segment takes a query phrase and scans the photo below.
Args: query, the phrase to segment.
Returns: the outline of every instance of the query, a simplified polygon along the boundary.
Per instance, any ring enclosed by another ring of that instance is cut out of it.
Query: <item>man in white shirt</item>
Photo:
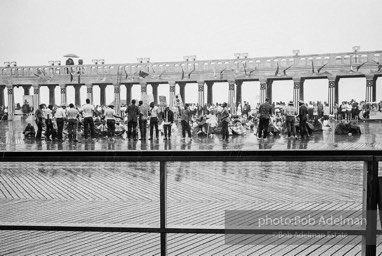
[[[63,139],[63,131],[64,123],[66,119],[66,106],[65,104],[61,104],[61,106],[57,108],[55,115],[57,126],[57,137],[59,141],[62,141]]]
[[[123,121],[123,119],[115,114],[114,105],[109,105],[107,109],[105,111],[105,117],[108,129],[108,135],[111,140],[114,140],[115,130],[115,119],[116,117],[122,119]]]
[[[68,127],[68,135],[69,141],[72,141],[77,142],[76,136],[77,134],[77,121],[79,116],[79,112],[78,111],[74,106],[75,105],[71,103],[69,104],[69,108],[67,111]]]
[[[150,105],[149,113],[150,121],[150,136],[149,140],[152,140],[153,138],[153,130],[155,126],[156,134],[156,139],[159,139],[158,121],[158,117],[159,111],[158,107],[154,105],[154,102],[151,102]]]
[[[95,108],[94,106],[90,104],[90,99],[86,99],[86,104],[82,106],[83,111],[84,125],[84,135],[86,140],[88,137],[88,131],[90,125],[90,130],[91,138],[94,139],[95,139],[95,131],[93,117],[95,114]]]

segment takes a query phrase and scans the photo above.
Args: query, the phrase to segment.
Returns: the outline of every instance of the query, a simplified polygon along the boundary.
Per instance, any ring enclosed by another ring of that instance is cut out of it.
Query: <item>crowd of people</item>
[[[291,101],[287,104],[283,102],[271,103],[268,98],[264,103],[252,108],[248,102],[244,102],[243,106],[239,105],[235,110],[231,110],[226,103],[202,106],[191,104],[178,105],[171,107],[152,103],[148,104],[141,101],[132,100],[129,105],[122,106],[117,114],[113,105],[102,107],[90,105],[90,100],[86,98],[86,104],[80,107],[76,107],[72,104],[55,107],[50,105],[41,104],[34,114],[37,132],[32,123],[28,123],[24,131],[25,138],[50,141],[54,140],[60,142],[67,139],[71,142],[77,142],[82,139],[89,140],[96,140],[102,138],[113,140],[120,138],[131,140],[157,140],[161,137],[166,141],[179,135],[183,141],[188,137],[188,141],[192,141],[194,136],[208,136],[219,135],[224,141],[228,141],[230,136],[242,136],[253,132],[261,141],[271,136],[279,136],[283,134],[292,139],[305,139],[312,135],[312,132],[332,129],[328,119],[351,120],[357,120],[360,111],[365,112],[372,107],[362,103],[358,104],[354,101],[346,102],[336,106],[333,115],[329,111],[329,105],[325,102],[311,102],[305,103],[300,100],[298,110]]]

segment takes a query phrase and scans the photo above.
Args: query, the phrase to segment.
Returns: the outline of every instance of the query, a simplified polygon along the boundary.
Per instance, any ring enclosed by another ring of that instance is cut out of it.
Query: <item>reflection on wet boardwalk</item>
[[[158,140],[148,141],[130,141],[123,138],[117,138],[116,141],[110,141],[105,138],[94,142],[86,141],[80,138],[78,143],[69,143],[67,140],[62,143],[44,141],[37,143],[33,141],[24,140],[22,132],[27,123],[23,121],[4,122],[0,122],[0,150],[14,151],[37,150],[143,150],[223,150],[264,150],[313,149],[321,150],[330,149],[346,150],[351,149],[382,149],[382,123],[376,122],[367,123],[361,122],[358,123],[362,132],[362,136],[334,135],[334,130],[315,133],[307,140],[297,140],[287,139],[285,135],[276,137],[271,136],[265,141],[258,141],[253,131],[248,131],[247,136],[234,136],[230,138],[228,143],[222,141],[221,135],[216,135],[212,137],[200,137],[194,136],[194,140],[191,142],[187,139],[182,142],[180,133],[173,135],[171,141],[164,141],[162,135]],[[332,121],[331,126],[335,127],[336,123]]]
[[[224,215],[226,210],[324,210],[333,211],[362,209],[362,192],[363,162],[170,162],[168,166],[168,223],[170,227],[180,226],[224,228]],[[2,222],[55,223],[75,223],[104,225],[159,226],[159,163],[154,163],[6,163],[2,162],[0,170],[0,218]],[[160,255],[160,239],[158,234],[127,233],[13,231],[0,231],[0,255]],[[225,244],[225,235],[168,234],[168,255],[361,255],[361,236],[346,237],[341,245],[321,242],[290,245],[278,243],[277,237],[266,235],[251,236],[254,242],[248,245],[243,244],[231,245]],[[367,127],[369,133],[356,138],[346,136],[333,138],[332,133],[316,135],[307,142],[306,149],[319,148],[378,148],[381,142],[379,123],[361,124],[363,132]],[[261,144],[251,135],[244,138],[234,138],[226,145],[217,136],[204,144],[200,143],[203,139],[182,143],[178,138],[171,142],[172,150],[199,149],[255,149],[259,149]],[[59,149],[57,143],[28,144],[23,141],[18,144],[16,135],[10,133],[18,128],[2,130],[1,135],[9,137],[0,146],[8,150],[47,150],[50,144],[55,150]],[[108,141],[99,141],[94,143],[78,143],[71,148],[69,143],[61,143],[64,150],[97,150],[109,148]],[[286,149],[288,140],[284,138],[269,139],[270,149]],[[128,141],[116,141],[113,150],[135,149]],[[136,143],[137,149],[147,150],[151,148],[150,143]],[[153,148],[164,150],[166,144],[161,141]],[[382,252],[382,244],[379,240],[378,253]],[[302,142],[295,140],[298,149]]]

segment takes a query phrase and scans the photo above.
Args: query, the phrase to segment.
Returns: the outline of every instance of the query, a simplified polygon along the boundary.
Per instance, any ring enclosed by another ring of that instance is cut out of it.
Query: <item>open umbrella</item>
[[[71,53],[72,54],[67,54],[62,57],[73,58],[79,58],[79,56],[75,54]]]

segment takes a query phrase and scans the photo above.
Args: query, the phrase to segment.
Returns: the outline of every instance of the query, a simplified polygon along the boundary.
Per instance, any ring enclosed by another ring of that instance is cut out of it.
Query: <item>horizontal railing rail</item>
[[[53,231],[75,231],[98,232],[127,232],[156,233],[160,234],[161,248],[161,255],[167,255],[167,233],[220,234],[273,234],[277,232],[314,232],[318,234],[325,234],[338,231],[344,232],[350,235],[362,235],[362,255],[376,255],[376,238],[382,231],[377,230],[377,218],[376,214],[378,201],[378,162],[382,160],[382,150],[371,151],[367,150],[351,150],[347,151],[329,150],[253,151],[223,151],[78,151],[26,151],[0,152],[0,164],[6,162],[160,162],[160,220],[159,227],[99,224],[95,225],[81,223],[77,224],[41,223],[5,223],[0,221],[0,230],[30,230]],[[289,229],[276,228],[272,229],[248,229],[212,228],[167,227],[167,162],[195,162],[219,161],[223,162],[238,161],[285,161],[289,162],[308,161],[336,161],[340,162],[347,161],[364,161],[363,184],[363,209],[366,213],[366,227],[362,229],[322,229],[317,228]]]

